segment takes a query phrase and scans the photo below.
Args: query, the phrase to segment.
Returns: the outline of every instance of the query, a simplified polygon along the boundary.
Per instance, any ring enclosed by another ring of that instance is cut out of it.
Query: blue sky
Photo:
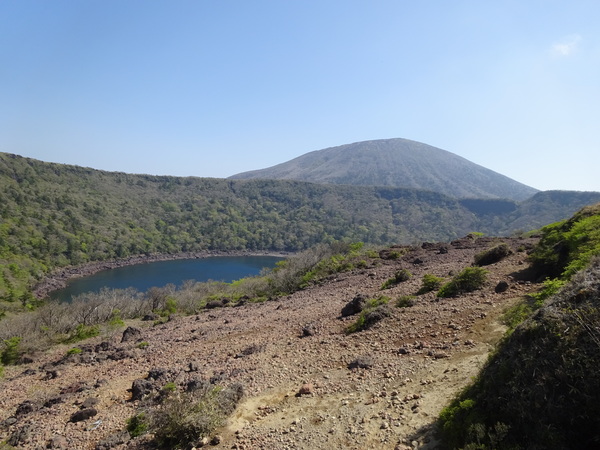
[[[600,190],[600,34],[598,1],[508,0],[503,1],[391,0],[211,0],[1,0],[0,9],[0,151],[50,161],[123,172],[193,176],[222,177],[278,164],[313,150],[365,140],[402,137],[445,149],[538,189]]]

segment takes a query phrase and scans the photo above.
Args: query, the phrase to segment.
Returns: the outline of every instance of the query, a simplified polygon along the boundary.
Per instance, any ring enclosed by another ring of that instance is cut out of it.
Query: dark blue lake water
[[[152,287],[161,287],[171,283],[177,286],[188,280],[193,280],[201,282],[210,280],[229,282],[249,276],[258,275],[263,268],[272,268],[283,258],[268,256],[257,256],[225,257],[218,256],[205,258],[163,261],[128,266],[102,271],[90,276],[75,279],[70,281],[65,289],[55,291],[50,294],[51,298],[69,302],[73,296],[88,292],[98,292],[104,287],[115,289],[123,289],[132,287],[143,293]]]

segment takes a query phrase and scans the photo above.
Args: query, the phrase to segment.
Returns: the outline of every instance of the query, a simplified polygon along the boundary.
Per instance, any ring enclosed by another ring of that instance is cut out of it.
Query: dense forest
[[[580,207],[600,200],[600,193],[541,193],[520,204],[510,201],[485,200],[475,201],[458,200],[427,191],[385,187],[322,185],[295,181],[239,180],[140,175],[102,171],[74,166],[42,162],[0,152],[0,299],[10,303],[26,305],[33,300],[31,288],[55,268],[97,261],[126,258],[134,255],[171,254],[211,250],[282,251],[300,251],[321,242],[359,241],[377,244],[447,241],[474,231],[490,234],[507,234],[536,227],[567,217]],[[535,218],[543,205],[550,205],[541,222]],[[520,211],[533,212],[524,216]]]

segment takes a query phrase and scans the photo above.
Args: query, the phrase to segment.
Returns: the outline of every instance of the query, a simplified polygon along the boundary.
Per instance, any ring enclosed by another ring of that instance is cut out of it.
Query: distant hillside
[[[287,162],[265,169],[241,173],[230,177],[234,179],[288,179],[318,183],[372,186],[390,186],[435,191],[454,198],[504,198],[520,201],[528,198],[535,194],[537,190],[471,162],[459,156],[444,150],[418,142],[399,138],[393,139],[365,141],[311,152]]]
[[[585,206],[600,202],[600,192],[572,191],[543,191],[522,202],[496,199],[465,199],[459,200],[460,204],[476,215],[478,219],[477,229],[486,233],[498,236],[510,235],[519,231],[523,232],[538,229],[543,226],[568,217]]]
[[[286,180],[234,180],[137,175],[43,162],[0,152],[0,301],[9,300],[13,308],[31,301],[31,287],[56,268],[141,255],[212,251],[299,251],[321,243],[339,240],[380,244],[407,244],[425,241],[449,241],[476,230],[489,235],[510,234],[525,225],[534,228],[566,218],[583,206],[600,201],[600,193],[559,193],[560,201],[544,202],[547,195],[541,193],[523,203],[497,199],[459,200],[431,191],[390,187],[328,185]]]

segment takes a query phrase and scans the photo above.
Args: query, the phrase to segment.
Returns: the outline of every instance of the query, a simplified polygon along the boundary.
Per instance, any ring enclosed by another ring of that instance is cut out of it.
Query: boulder
[[[124,331],[122,336],[121,343],[130,341],[135,340],[140,337],[142,331],[138,329],[133,327],[129,326]]]
[[[153,383],[151,381],[144,379],[137,379],[133,381],[131,390],[132,394],[131,400],[134,401],[143,399],[146,396],[152,393],[154,389]]]
[[[361,312],[364,308],[367,302],[368,298],[365,294],[357,294],[353,299],[342,308],[341,312],[341,316],[345,317],[357,314]]]
[[[70,421],[71,422],[78,422],[86,420],[96,415],[97,415],[98,411],[94,408],[87,408],[76,412],[71,416]]]
[[[498,293],[502,293],[508,290],[509,286],[508,282],[504,281],[500,281],[496,286],[495,288],[495,292]]]

